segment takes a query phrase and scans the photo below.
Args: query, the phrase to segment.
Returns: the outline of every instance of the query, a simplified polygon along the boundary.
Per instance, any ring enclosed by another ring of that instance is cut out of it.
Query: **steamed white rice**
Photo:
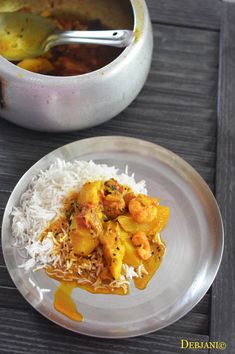
[[[129,177],[127,167],[125,173],[120,173],[114,166],[100,165],[93,162],[80,161],[68,162],[59,159],[46,170],[41,172],[33,178],[28,188],[21,198],[19,206],[14,208],[12,212],[13,219],[12,226],[12,233],[15,246],[25,249],[27,253],[28,260],[19,266],[26,270],[33,269],[39,269],[51,264],[56,263],[58,260],[52,252],[54,243],[50,235],[41,242],[39,241],[39,237],[50,221],[60,215],[60,210],[63,206],[63,199],[73,190],[80,190],[85,182],[99,180],[105,181],[114,178],[121,184],[127,185],[137,194],[148,194],[145,185],[145,181],[136,182],[133,174]],[[124,274],[122,282],[128,281],[134,277],[139,277],[142,273],[141,269],[135,272],[133,267],[124,266]]]

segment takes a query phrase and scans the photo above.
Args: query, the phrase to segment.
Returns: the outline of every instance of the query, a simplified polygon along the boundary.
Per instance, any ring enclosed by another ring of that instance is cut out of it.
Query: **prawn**
[[[105,215],[109,217],[110,219],[114,219],[121,215],[125,212],[126,205],[124,200],[121,194],[117,193],[113,194],[108,194],[105,198],[104,196],[103,203],[104,211]]]
[[[137,247],[137,252],[140,258],[144,260],[146,260],[150,258],[152,253],[151,250],[151,248],[147,237],[145,233],[140,231],[139,231],[135,233],[132,238],[132,244]]]
[[[128,205],[129,211],[133,219],[138,223],[142,224],[151,222],[156,218],[158,209],[157,208],[158,199],[155,198],[151,198],[145,195],[140,195],[136,197],[132,199],[131,199]]]

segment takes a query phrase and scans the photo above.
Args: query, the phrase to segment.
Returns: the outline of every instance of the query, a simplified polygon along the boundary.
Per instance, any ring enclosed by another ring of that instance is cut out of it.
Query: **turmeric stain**
[[[65,282],[61,282],[60,286],[58,288],[55,293],[54,304],[55,309],[70,319],[78,322],[83,321],[83,317],[77,310],[76,305],[72,298],[71,297],[73,291],[76,286],[77,285],[72,282],[72,283]]]
[[[141,33],[139,29],[137,27],[134,32],[135,34],[135,42],[136,44],[139,40],[141,36]]]
[[[74,321],[79,322],[83,321],[84,319],[83,315],[78,311],[76,305],[71,296],[74,289],[76,288],[80,288],[89,292],[93,294],[105,294],[126,295],[122,288],[117,288],[112,290],[105,288],[95,289],[90,285],[86,283],[82,284],[78,284],[75,282],[61,282],[54,295],[54,308],[59,312]]]
[[[136,0],[134,1],[136,12],[135,27],[134,31],[135,37],[135,43],[137,43],[140,39],[143,32],[144,26],[144,8],[141,0]]]

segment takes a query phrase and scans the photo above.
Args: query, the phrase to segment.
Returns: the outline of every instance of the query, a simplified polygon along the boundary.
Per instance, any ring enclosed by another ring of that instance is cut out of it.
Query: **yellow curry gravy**
[[[159,200],[143,195],[135,195],[129,187],[120,185],[117,181],[112,179],[105,182],[98,181],[86,183],[79,192],[72,192],[64,201],[64,206],[58,218],[51,222],[41,235],[41,239],[52,235],[55,246],[55,252],[60,253],[62,260],[62,266],[57,265],[48,267],[46,271],[49,276],[61,282],[55,293],[54,306],[56,310],[75,321],[82,321],[83,317],[77,310],[76,305],[71,296],[74,288],[80,288],[94,294],[104,294],[125,295],[129,293],[129,288],[109,286],[112,281],[118,281],[122,273],[122,263],[134,267],[135,272],[140,265],[145,267],[141,277],[134,277],[134,285],[140,290],[144,290],[159,267],[165,252],[165,246],[160,237],[160,232],[168,222],[169,216],[169,208],[159,205]],[[90,259],[95,252],[98,246],[103,248],[102,261],[102,270],[97,277],[103,287],[94,287],[91,282],[82,282],[81,278],[91,279],[92,274],[87,271],[86,276],[81,276],[78,284],[79,277],[77,270],[79,264]],[[68,267],[69,261],[74,262]]]

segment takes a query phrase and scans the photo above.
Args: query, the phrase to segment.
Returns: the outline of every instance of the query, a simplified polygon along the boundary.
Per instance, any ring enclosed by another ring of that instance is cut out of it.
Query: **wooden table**
[[[0,118],[0,219],[2,217],[6,203],[15,184],[25,171],[40,158],[52,150],[67,143],[87,137],[106,135],[125,135],[145,139],[161,145],[174,151],[194,166],[207,182],[216,196],[221,208],[225,226],[225,252],[220,270],[212,287],[197,306],[183,318],[176,323],[158,332],[136,338],[121,340],[111,340],[95,339],[69,332],[48,321],[35,311],[23,298],[13,284],[8,273],[0,249],[0,353],[64,353],[151,353],[168,354],[181,352],[180,339],[195,341],[221,341],[226,343],[227,347],[224,353],[235,353],[235,303],[234,299],[235,289],[235,224],[234,220],[235,202],[235,3],[216,0],[148,0],[153,23],[155,47],[150,75],[144,88],[134,103],[116,118],[98,127],[83,131],[63,134],[49,134],[30,131],[16,126]],[[198,353],[219,352],[221,350],[197,350]],[[183,349],[182,353],[193,351]]]

